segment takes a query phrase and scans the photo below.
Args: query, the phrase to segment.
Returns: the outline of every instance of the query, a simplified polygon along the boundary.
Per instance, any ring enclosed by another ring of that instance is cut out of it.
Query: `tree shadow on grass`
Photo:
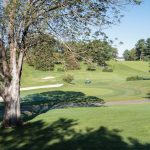
[[[52,91],[48,92],[44,92],[42,93],[29,95],[22,99],[22,111],[23,117],[25,121],[28,120],[32,119],[36,116],[42,113],[44,113],[51,109],[56,109],[71,107],[83,107],[98,106],[95,104],[103,104],[104,102],[103,100],[97,97],[93,96],[87,96],[83,93],[82,92],[66,91]]]
[[[48,125],[47,123],[47,125],[41,120],[29,123],[20,128],[12,129],[6,129],[0,130],[0,149],[3,150],[149,150],[150,148],[150,144],[141,144],[138,140],[131,138],[129,138],[129,143],[123,140],[123,139],[119,134],[120,131],[116,130],[110,130],[105,127],[100,127],[100,128],[96,130],[87,128],[85,131],[81,130],[77,131],[74,127],[79,124],[76,120],[61,118],[56,121]]]
[[[150,99],[150,93],[146,93],[148,94],[143,98]]]
[[[68,91],[48,91],[50,92],[46,92],[35,94],[29,95],[23,98],[22,99],[21,106],[22,116],[24,121],[27,121],[32,119],[38,115],[42,113],[44,113],[51,109],[56,109],[71,107],[84,107],[99,106],[97,105],[98,103],[100,107],[104,102],[103,100],[97,97],[93,96],[87,96],[83,93],[82,92]],[[4,106],[0,106],[0,113],[2,117]],[[1,116],[0,118],[2,118]]]

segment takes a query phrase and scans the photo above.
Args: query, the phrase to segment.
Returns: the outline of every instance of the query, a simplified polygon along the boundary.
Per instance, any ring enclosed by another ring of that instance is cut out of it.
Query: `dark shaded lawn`
[[[91,128],[87,128],[84,132],[82,131],[76,131],[73,127],[79,123],[75,120],[62,118],[48,125],[47,125],[43,122],[41,120],[33,122],[31,122],[27,124],[22,127],[14,129],[0,129],[0,150],[149,150],[150,148],[150,144],[141,144],[138,140],[130,138],[129,139],[130,143],[125,142],[121,136],[119,134],[120,131],[116,130],[118,129],[113,130],[109,130],[105,127],[100,127],[99,129],[95,130]]]
[[[30,120],[39,115],[46,112],[51,109],[61,108],[74,107],[85,107],[96,106],[95,103],[103,104],[104,102],[103,100],[97,97],[93,96],[87,96],[83,93],[82,92],[70,91],[48,91],[50,92],[46,92],[34,94],[29,95],[22,98],[21,105],[22,117],[24,121],[26,121]],[[2,103],[0,103],[0,120],[1,122],[4,110],[4,104]]]

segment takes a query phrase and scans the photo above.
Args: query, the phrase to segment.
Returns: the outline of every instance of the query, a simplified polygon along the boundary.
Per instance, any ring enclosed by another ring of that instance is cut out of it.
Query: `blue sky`
[[[121,23],[116,26],[112,26],[112,27],[106,30],[106,32],[109,38],[113,40],[117,37],[118,39],[119,40],[115,42],[115,44],[119,51],[119,56],[122,56],[122,54],[125,49],[129,49],[133,48],[135,44],[138,40],[143,38],[145,39],[149,37],[150,37],[150,0],[144,0],[144,1],[141,5],[135,6],[127,6],[124,12],[122,13],[125,15],[123,19],[122,17]],[[119,41],[125,42],[124,43],[123,45],[118,45]]]

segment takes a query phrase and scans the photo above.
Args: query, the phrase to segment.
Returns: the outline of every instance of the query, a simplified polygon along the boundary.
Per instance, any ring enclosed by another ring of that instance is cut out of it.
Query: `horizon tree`
[[[147,38],[146,41],[146,45],[145,56],[147,59],[145,60],[150,60],[150,38]]]
[[[142,61],[144,58],[146,47],[145,39],[142,39],[138,40],[135,46],[135,48],[137,59],[138,60]]]
[[[120,12],[123,7],[128,4],[138,4],[141,2],[138,0],[75,0],[3,0],[1,4],[0,15],[0,80],[1,84],[0,91],[0,96],[4,99],[5,108],[2,125],[4,127],[11,127],[18,126],[22,125],[20,105],[20,83],[21,79],[23,62],[26,51],[37,43],[32,42],[38,33],[42,35],[49,34],[55,37],[63,42],[71,39],[75,40],[80,39],[84,39],[88,40],[93,35],[99,36],[102,35],[106,35],[102,31],[103,27],[110,26],[110,25],[120,21],[121,16]],[[96,29],[93,32],[92,28]],[[68,49],[71,51],[71,48]]]

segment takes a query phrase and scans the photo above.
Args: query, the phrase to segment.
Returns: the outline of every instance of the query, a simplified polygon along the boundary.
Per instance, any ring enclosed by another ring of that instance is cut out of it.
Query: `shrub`
[[[143,80],[150,80],[150,78],[143,78]]]
[[[130,81],[143,80],[145,78],[138,76],[130,76],[132,77],[127,77],[126,80],[129,81]]]
[[[107,66],[105,67],[104,67],[102,71],[105,72],[113,72],[113,69]]]
[[[63,79],[64,82],[71,83],[74,79],[73,75],[68,74],[64,76]]]
[[[62,67],[61,69],[61,67],[56,69],[58,70],[56,71],[60,72],[64,72],[66,70]]]
[[[88,65],[87,69],[85,70],[90,71],[96,71],[96,67],[93,65]]]
[[[48,61],[44,61],[44,59],[42,60],[41,58],[41,61],[35,61],[36,63],[35,62],[34,66],[36,70],[46,71],[50,71],[54,70],[54,64]]]

